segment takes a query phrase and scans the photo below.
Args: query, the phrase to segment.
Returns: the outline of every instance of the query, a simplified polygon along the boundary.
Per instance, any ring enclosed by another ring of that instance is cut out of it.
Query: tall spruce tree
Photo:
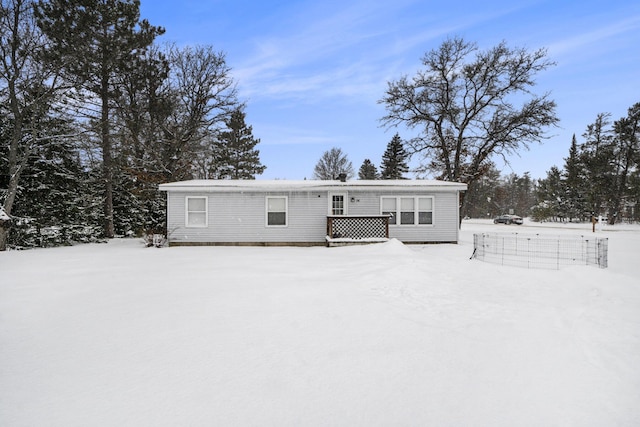
[[[69,138],[55,138],[47,143],[36,146],[25,168],[20,190],[17,195],[15,208],[13,215],[22,219],[9,231],[8,244],[13,247],[40,247],[66,245],[76,242],[85,242],[96,241],[102,233],[100,221],[100,196],[87,185],[92,181],[89,174],[85,171],[80,159],[80,154],[73,139]],[[62,124],[55,124],[51,121],[49,130],[61,133],[57,128]]]
[[[588,125],[586,131],[583,135],[585,141],[580,147],[580,153],[581,161],[585,167],[585,179],[588,184],[585,194],[586,204],[587,209],[595,216],[606,214],[606,208],[611,194],[611,190],[614,186],[612,171],[613,171],[614,152],[612,143],[613,137],[612,131],[609,127],[610,123],[610,114],[606,113],[602,113],[597,115],[596,119],[593,123]]]
[[[538,184],[538,189],[537,193],[538,203],[532,210],[532,215],[534,220],[541,221],[549,219],[557,220],[567,217],[566,207],[565,190],[561,171],[557,166],[552,166],[548,172],[546,178],[540,180]]]
[[[215,160],[213,166],[212,176],[219,179],[255,179],[255,176],[263,173],[266,167],[260,163],[259,152],[255,147],[261,141],[253,137],[252,130],[252,126],[248,126],[245,122],[246,113],[240,108],[237,108],[226,121],[226,130],[220,132],[219,137],[214,144]]]
[[[586,181],[584,174],[584,165],[579,154],[578,146],[575,134],[574,133],[572,140],[568,156],[565,161],[563,176],[567,209],[567,214],[570,220],[575,219],[580,220],[584,218],[586,214],[586,208],[583,195],[586,189],[585,185]]]
[[[89,94],[98,100],[97,110],[89,111],[89,118],[96,125],[94,130],[99,136],[102,159],[102,179],[104,187],[104,233],[106,237],[114,237],[113,184],[113,152],[111,106],[118,93],[117,76],[129,72],[135,62],[133,58],[143,53],[156,37],[164,33],[164,29],[150,25],[147,20],[140,20],[140,0],[41,0],[36,5],[35,12],[39,26],[50,42],[48,59],[59,63],[65,71],[67,78],[75,83],[79,94]],[[82,106],[89,108],[90,104],[86,102]]]
[[[408,155],[404,148],[404,144],[398,133],[396,133],[388,144],[386,150],[382,156],[381,173],[381,179],[405,179],[404,174],[408,172],[409,168],[407,163]]]
[[[369,159],[365,159],[359,170],[358,175],[358,179],[363,180],[375,180],[379,179],[379,174],[377,169],[375,165]]]

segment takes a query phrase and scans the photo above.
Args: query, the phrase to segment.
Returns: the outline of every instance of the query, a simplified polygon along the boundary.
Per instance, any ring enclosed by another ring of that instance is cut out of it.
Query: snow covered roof
[[[158,187],[162,191],[198,192],[253,191],[261,192],[305,190],[326,191],[340,189],[365,190],[388,189],[392,188],[398,190],[418,189],[436,191],[463,191],[467,189],[467,185],[462,183],[433,180],[355,180],[343,182],[339,180],[220,180],[189,180],[162,184]]]

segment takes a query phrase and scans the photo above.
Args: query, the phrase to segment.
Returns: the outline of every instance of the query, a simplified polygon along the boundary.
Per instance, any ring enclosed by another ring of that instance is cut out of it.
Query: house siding
[[[321,245],[326,243],[327,216],[330,210],[330,199],[332,194],[344,194],[346,214],[350,216],[366,216],[381,215],[381,197],[434,197],[433,225],[389,225],[390,236],[406,243],[457,242],[459,221],[459,191],[464,191],[464,184],[411,182],[355,181],[351,184],[336,182],[284,183],[271,182],[264,184],[257,182],[195,182],[166,184],[160,187],[167,192],[167,233],[170,244],[210,244]],[[185,204],[187,197],[207,197],[207,227],[185,227],[186,210]],[[266,226],[266,199],[271,196],[285,196],[287,200],[287,226]]]
[[[188,197],[207,197],[208,209],[208,227],[185,227],[185,203],[187,194],[179,192],[169,192],[168,197],[168,233],[170,243],[314,243],[321,244],[325,242],[326,230],[326,217],[329,207],[328,192],[298,192],[292,191],[276,192],[206,193],[188,193]],[[408,191],[380,191],[372,192],[348,191],[346,202],[348,215],[380,215],[380,198],[384,196],[434,196],[434,225],[389,225],[390,238],[396,238],[404,242],[456,242],[458,238],[458,193]],[[288,200],[287,227],[266,227],[266,212],[265,205],[267,196],[286,196]]]
[[[289,191],[281,192],[268,192],[216,193],[188,193],[189,197],[208,197],[208,228],[185,227],[185,202],[187,194],[179,192],[170,192],[168,196],[168,234],[170,243],[203,243],[207,242],[218,243],[263,243],[267,242],[282,243],[324,243],[326,232],[326,212],[328,204],[327,194],[319,192],[297,192]],[[267,227],[266,222],[266,210],[265,205],[267,196],[286,196],[288,200],[287,226]]]
[[[389,238],[395,238],[406,243],[414,242],[418,243],[429,242],[457,242],[459,221],[458,212],[459,198],[457,192],[418,191],[414,189],[409,191],[395,190],[370,192],[354,191],[349,192],[348,201],[348,215],[380,215],[380,198],[384,196],[409,196],[434,197],[434,225],[389,225]]]

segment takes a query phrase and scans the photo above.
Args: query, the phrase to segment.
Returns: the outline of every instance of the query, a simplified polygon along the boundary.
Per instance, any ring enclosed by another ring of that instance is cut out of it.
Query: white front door
[[[346,193],[329,193],[329,215],[347,215],[347,205],[346,203],[347,197]]]

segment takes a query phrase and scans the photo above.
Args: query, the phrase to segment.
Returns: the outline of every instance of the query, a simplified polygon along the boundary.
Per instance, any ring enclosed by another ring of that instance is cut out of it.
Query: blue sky
[[[413,136],[407,130],[381,128],[380,119],[385,113],[383,105],[377,104],[389,82],[404,75],[413,76],[421,67],[420,59],[427,52],[438,47],[448,37],[458,36],[477,43],[483,51],[505,40],[510,47],[545,48],[556,66],[538,75],[535,93],[550,92],[557,105],[560,127],[548,129],[551,138],[509,159],[510,167],[495,159],[503,174],[530,172],[533,178],[544,178],[551,165],[562,167],[574,132],[580,142],[587,125],[593,122],[598,113],[609,112],[614,120],[627,114],[627,109],[640,100],[640,2],[627,0],[593,1],[474,1],[440,2],[417,0],[296,1],[198,0],[142,0],[141,15],[153,24],[165,27],[167,32],[158,41],[186,45],[211,45],[217,50],[224,51],[242,100],[247,104],[247,123],[253,126],[254,137],[258,138],[261,161],[268,168],[258,179],[297,179],[312,178],[314,166],[324,151],[337,146],[346,153],[357,171],[366,157],[379,167],[385,147],[397,131],[403,139]]]

